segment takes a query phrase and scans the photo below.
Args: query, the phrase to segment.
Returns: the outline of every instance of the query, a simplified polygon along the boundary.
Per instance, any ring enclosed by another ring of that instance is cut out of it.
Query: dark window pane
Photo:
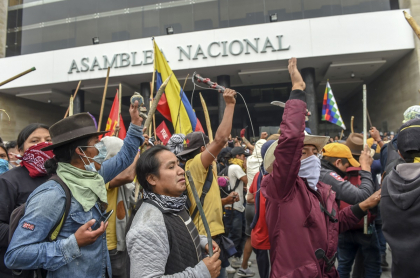
[[[277,14],[278,21],[283,21],[292,20],[293,18],[291,11],[292,8],[291,3],[289,0],[284,1],[272,0],[265,0],[266,17],[266,21],[269,22],[270,20],[270,15]]]
[[[264,8],[263,1],[247,0],[228,0],[229,18],[229,27],[256,24],[263,23],[265,22],[264,17]]]
[[[175,2],[161,3],[159,11],[160,25],[160,35],[167,35],[166,28],[172,26],[175,34],[189,32],[193,31],[193,18],[192,20],[193,13],[192,9],[193,5],[188,1],[177,1],[175,6]]]

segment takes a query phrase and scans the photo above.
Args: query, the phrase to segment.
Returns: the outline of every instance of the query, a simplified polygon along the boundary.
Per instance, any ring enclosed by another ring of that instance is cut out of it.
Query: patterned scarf
[[[52,150],[46,151],[40,150],[53,144],[49,142],[44,142],[32,146],[25,151],[23,156],[15,156],[23,161],[19,164],[26,168],[29,172],[30,177],[33,178],[47,175],[47,172],[44,166],[45,161],[51,159],[54,155]]]
[[[185,137],[185,135],[183,134],[173,134],[171,138],[169,140],[167,144],[167,146],[170,150],[172,152],[176,155],[181,152],[182,152],[184,148],[183,144]]]
[[[185,207],[187,196],[183,195],[179,197],[172,197],[164,195],[155,194],[155,193],[144,190],[144,192],[143,196],[144,200],[149,200],[153,202],[165,211],[171,212],[177,212],[182,211]]]

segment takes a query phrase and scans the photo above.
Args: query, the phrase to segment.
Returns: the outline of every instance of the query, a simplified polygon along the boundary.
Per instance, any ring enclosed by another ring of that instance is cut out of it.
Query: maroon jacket
[[[315,251],[320,248],[324,250],[327,258],[331,258],[336,254],[338,243],[338,235],[353,226],[363,217],[364,213],[357,204],[340,211],[335,200],[336,195],[329,185],[319,182],[317,184],[318,191],[312,190],[307,184],[306,180],[297,176],[301,165],[300,160],[303,147],[306,107],[304,91],[294,90],[286,104],[281,125],[281,135],[274,153],[275,157],[272,173],[265,177],[262,182],[262,192],[266,199],[266,218],[271,246],[270,254],[271,266],[271,277],[289,277],[293,278],[324,277],[339,277],[338,273],[333,265],[327,272],[328,267],[325,260],[316,258]],[[327,214],[321,211],[321,205],[339,221],[334,223]]]

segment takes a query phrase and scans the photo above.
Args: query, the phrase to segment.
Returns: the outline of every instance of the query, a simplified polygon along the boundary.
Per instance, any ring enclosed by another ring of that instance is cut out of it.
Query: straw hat
[[[329,139],[329,136],[324,136],[310,135],[305,131],[304,145],[314,145],[317,149],[320,153],[321,152],[323,148],[327,143]],[[264,157],[264,167],[267,172],[271,173],[272,171],[272,165],[275,159],[274,154],[274,152],[278,144],[278,141],[276,141],[268,148]]]

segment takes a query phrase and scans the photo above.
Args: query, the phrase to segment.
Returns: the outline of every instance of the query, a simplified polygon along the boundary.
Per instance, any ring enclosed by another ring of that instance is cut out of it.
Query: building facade
[[[111,67],[104,117],[107,118],[118,84],[122,83],[124,121],[129,121],[128,107],[130,96],[137,90],[149,100],[153,67],[152,36],[160,47],[181,85],[194,71],[242,94],[247,104],[240,97],[235,111],[233,135],[238,135],[241,128],[252,125],[257,134],[262,128],[279,125],[283,110],[269,103],[275,100],[286,101],[291,88],[287,67],[289,57],[297,57],[299,67],[307,85],[308,106],[313,115],[308,124],[313,133],[334,135],[341,131],[337,126],[320,121],[323,96],[328,79],[347,127],[351,116],[356,116],[355,129],[361,131],[361,84],[368,84],[368,108],[374,125],[383,130],[397,130],[401,123],[402,114],[407,107],[419,102],[420,76],[419,43],[405,19],[401,9],[407,9],[420,23],[420,4],[415,1],[375,0],[280,0],[190,0],[166,1],[102,0],[42,0],[36,1],[2,0],[0,10],[8,17],[1,32],[4,45],[0,65],[4,70],[0,72],[1,81],[32,67],[37,67],[35,71],[0,87],[0,109],[5,109],[11,117],[11,121],[0,111],[0,137],[12,141],[27,123],[38,121],[51,124],[62,118],[68,106],[70,96],[81,79],[82,85],[76,100],[78,111],[88,111],[95,116],[99,115],[107,67]],[[201,122],[206,122],[198,95],[200,91],[206,100],[214,132],[223,114],[223,99],[217,92],[196,87],[188,79],[185,90]],[[157,124],[164,120],[158,113]],[[248,138],[253,135],[248,127]]]

